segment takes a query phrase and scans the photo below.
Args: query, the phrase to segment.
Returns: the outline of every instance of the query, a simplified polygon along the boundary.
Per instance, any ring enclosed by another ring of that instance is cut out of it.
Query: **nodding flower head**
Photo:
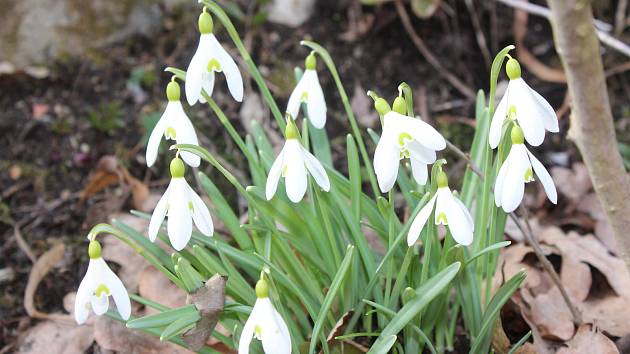
[[[300,111],[300,107],[304,102],[306,109],[306,113],[310,121],[315,128],[321,129],[325,126],[326,118],[327,108],[322,88],[320,84],[316,68],[317,64],[315,53],[311,52],[305,60],[305,70],[299,81],[290,95],[286,110],[290,114],[293,119],[296,119]]]
[[[489,143],[492,148],[496,148],[501,141],[504,123],[507,119],[516,120],[522,129],[524,138],[530,145],[537,146],[543,142],[545,134],[545,130],[555,133],[559,131],[558,121],[554,110],[548,102],[525,82],[521,76],[521,69],[520,65],[516,59],[510,58],[507,63],[506,67],[506,71],[510,80],[504,95],[498,105],[492,118],[489,136]]]

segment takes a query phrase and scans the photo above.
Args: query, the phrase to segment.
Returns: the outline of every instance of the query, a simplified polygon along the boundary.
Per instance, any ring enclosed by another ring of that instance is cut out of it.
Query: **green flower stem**
[[[201,3],[205,5],[216,17],[224,26],[246,64],[250,73],[256,82],[276,121],[280,130],[284,131],[286,123],[285,124],[284,118],[262,76],[240,38],[240,37],[233,24],[227,15],[220,6],[213,1],[209,0],[201,0]]]
[[[380,192],[373,167],[355,117],[353,112],[346,92],[342,84],[335,65],[330,56],[327,50],[317,43],[312,41],[303,40],[300,44],[307,46],[320,55],[326,64],[334,80],[341,98],[346,114],[348,118],[356,141],[358,145],[367,170],[371,186],[373,190],[374,196],[378,196]]]

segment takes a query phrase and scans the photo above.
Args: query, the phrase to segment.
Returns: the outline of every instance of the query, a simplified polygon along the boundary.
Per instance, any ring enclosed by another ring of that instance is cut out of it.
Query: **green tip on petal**
[[[394,101],[392,106],[394,111],[400,114],[405,115],[406,115],[406,103],[405,99],[401,96],[398,96]]]
[[[298,129],[293,120],[294,119],[288,118],[287,123],[285,130],[285,135],[286,139],[298,139],[299,137],[299,133]]]
[[[391,111],[391,109],[389,105],[385,99],[381,98],[377,98],[374,103],[374,106],[378,113],[382,116],[386,114]]]
[[[441,188],[448,187],[448,178],[446,174],[442,171],[440,171],[437,176],[437,184],[438,188]]]
[[[183,162],[180,158],[177,157],[172,160],[170,164],[170,168],[171,176],[174,178],[179,178],[184,176],[185,172],[185,166]]]
[[[308,70],[315,70],[317,65],[317,62],[316,57],[314,52],[311,52],[307,57],[305,60],[305,68]]]
[[[90,259],[96,259],[101,257],[101,246],[99,242],[95,240],[91,240],[89,244],[88,249],[88,254]]]
[[[512,144],[523,144],[524,142],[524,136],[522,128],[516,125],[512,128],[511,132],[511,136]]]
[[[255,290],[257,298],[267,298],[269,295],[269,286],[267,281],[263,279],[260,279],[257,283],[255,287]]]
[[[180,87],[178,83],[174,81],[171,81],[167,86],[166,91],[166,95],[168,100],[171,101],[179,101],[180,99]]]
[[[212,18],[210,14],[204,11],[200,14],[198,22],[199,30],[201,34],[209,34],[213,32],[213,22]]]
[[[507,62],[506,67],[506,71],[508,76],[510,80],[514,80],[520,78],[521,76],[521,68],[519,63],[516,59],[512,58],[509,58]]]

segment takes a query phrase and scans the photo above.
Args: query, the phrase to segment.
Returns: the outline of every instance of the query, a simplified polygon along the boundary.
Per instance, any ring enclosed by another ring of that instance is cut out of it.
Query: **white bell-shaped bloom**
[[[163,114],[154,128],[149,138],[146,153],[146,162],[150,168],[155,162],[158,154],[158,150],[163,136],[168,140],[174,140],[179,144],[187,144],[198,145],[198,139],[194,128],[190,120],[184,111],[179,99],[180,95],[179,85],[172,80],[167,87],[168,104]],[[193,167],[198,167],[200,163],[200,157],[190,152],[182,152],[181,155],[183,160],[189,165]]]
[[[124,321],[129,319],[131,311],[130,299],[127,291],[121,280],[118,277],[108,266],[101,256],[101,245],[96,241],[91,241],[88,250],[90,258],[88,268],[86,273],[78,288],[75,299],[74,314],[75,319],[78,324],[84,324],[89,316],[90,308],[96,315],[101,315],[108,311],[109,305],[109,296],[113,298],[118,312]]]
[[[172,177],[171,181],[165,192],[158,202],[151,217],[148,234],[151,241],[154,242],[164,219],[168,214],[167,227],[167,231],[172,247],[178,251],[182,250],[187,244],[191,237],[193,220],[199,231],[206,236],[212,236],[214,231],[212,218],[206,205],[196,192],[189,186],[184,177],[185,167],[181,159],[176,158],[172,160],[170,168]]]
[[[374,168],[381,192],[386,193],[392,188],[397,179],[400,160],[408,158],[411,164],[413,176],[417,183],[424,185],[428,176],[427,165],[436,161],[436,151],[446,148],[446,142],[442,135],[434,128],[420,119],[413,118],[391,110],[385,101],[379,98],[375,104],[379,113],[383,115],[383,132],[375,150],[374,161]],[[397,100],[402,99],[400,96]]]
[[[549,173],[538,159],[526,148],[524,144],[523,132],[520,127],[516,126],[512,130],[511,134],[512,142],[511,150],[502,165],[497,176],[494,189],[495,203],[497,207],[500,207],[507,213],[514,211],[522,201],[524,193],[524,185],[529,182],[534,181],[534,174],[538,177],[543,186],[549,200],[556,205],[557,201],[557,191],[552,178]]]
[[[321,87],[316,69],[316,59],[313,52],[305,59],[305,70],[303,75],[291,94],[289,100],[286,111],[290,113],[292,119],[296,119],[300,109],[301,103],[306,103],[308,118],[314,127],[320,129],[324,127],[326,120],[326,115],[327,109],[322,88]]]
[[[257,299],[249,317],[244,326],[240,336],[238,351],[239,354],[248,354],[250,344],[253,338],[261,341],[265,354],[291,354],[291,337],[287,325],[281,316],[273,306],[268,296],[268,286],[265,280],[259,280],[256,286]]]
[[[410,227],[407,238],[408,245],[411,246],[416,242],[419,237],[421,232],[430,216],[432,211],[435,209],[435,226],[440,224],[447,226],[452,236],[457,243],[464,246],[470,245],[473,240],[473,235],[474,225],[472,217],[466,206],[455,196],[452,193],[448,186],[448,182],[445,172],[439,172],[437,179],[438,188],[436,193],[420,211],[413,221]]]
[[[286,130],[286,134],[287,139],[283,148],[274,162],[268,174],[266,186],[266,199],[271,200],[276,192],[280,177],[285,177],[285,186],[287,195],[292,202],[296,203],[300,202],[305,194],[307,187],[307,171],[311,174],[317,184],[327,193],[330,189],[330,181],[324,168],[314,155],[304,148],[298,139],[297,129],[292,120],[289,119]]]
[[[539,94],[535,91],[522,79],[521,74],[520,66],[515,59],[509,59],[507,65],[507,72],[510,79],[508,86],[492,118],[489,135],[489,143],[492,149],[497,147],[501,140],[503,123],[509,117],[516,120],[523,130],[525,139],[531,146],[539,146],[543,142],[545,134],[545,130],[556,133],[559,131],[558,119],[552,106]]]
[[[199,18],[199,29],[201,33],[198,47],[187,69],[185,87],[186,97],[189,105],[193,105],[198,101],[204,103],[205,101],[201,95],[202,89],[210,96],[212,95],[215,78],[215,72],[222,72],[225,76],[229,90],[232,96],[236,101],[241,102],[243,98],[243,80],[238,67],[234,60],[229,54],[221,45],[213,34],[213,25],[211,15],[204,11]]]

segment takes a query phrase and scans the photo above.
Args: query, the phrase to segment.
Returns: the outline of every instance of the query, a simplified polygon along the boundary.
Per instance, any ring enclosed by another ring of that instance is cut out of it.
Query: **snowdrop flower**
[[[101,256],[101,246],[97,240],[91,240],[88,247],[89,263],[87,271],[78,288],[75,299],[74,316],[77,323],[81,324],[85,323],[88,317],[91,308],[96,315],[101,315],[108,311],[109,304],[109,297],[112,296],[120,316],[125,320],[129,319],[131,311],[130,299],[127,291],[122,282],[118,277],[108,266]]]
[[[250,344],[253,338],[261,341],[265,354],[291,354],[291,340],[288,328],[282,317],[273,306],[269,298],[269,288],[266,280],[260,279],[256,285],[256,293],[257,299],[249,317],[241,333],[238,350],[238,354],[248,354]]]
[[[269,172],[266,185],[266,196],[267,200],[271,200],[276,192],[280,177],[285,177],[285,186],[287,195],[292,202],[297,203],[301,201],[307,189],[307,171],[312,175],[316,183],[327,193],[330,189],[330,184],[329,179],[325,170],[321,163],[307,150],[300,144],[298,130],[293,120],[289,118],[285,132],[286,140],[285,145],[274,162]]]
[[[191,237],[193,221],[201,233],[207,236],[212,236],[214,231],[212,219],[206,205],[193,189],[189,186],[184,177],[185,170],[185,166],[181,159],[176,157],[171,161],[170,170],[172,177],[171,181],[164,194],[158,202],[154,210],[150,221],[148,234],[151,241],[154,242],[156,238],[161,225],[166,215],[168,215],[167,228],[169,239],[174,249],[178,251],[182,250],[187,244]]]
[[[374,161],[374,167],[381,192],[386,193],[392,188],[397,178],[400,160],[407,158],[411,161],[412,174],[417,183],[424,185],[428,178],[427,165],[436,161],[436,150],[443,150],[447,145],[442,135],[430,125],[421,120],[404,115],[406,111],[406,105],[403,97],[398,97],[394,102],[394,110],[391,110],[385,99],[379,98],[375,100],[375,108],[383,118],[383,132],[375,150]]]
[[[149,168],[155,163],[162,136],[169,140],[174,140],[179,144],[189,144],[198,145],[198,141],[196,133],[190,120],[184,111],[180,101],[180,86],[173,80],[167,86],[166,92],[168,100],[167,106],[163,114],[154,128],[149,138],[146,153],[146,161]],[[192,167],[198,167],[200,163],[200,157],[192,153],[182,151],[181,155],[183,160]]]
[[[524,194],[524,185],[529,182],[534,181],[534,173],[540,180],[549,200],[556,205],[557,201],[557,191],[551,176],[542,164],[524,145],[524,131],[518,126],[514,126],[511,131],[512,147],[497,176],[494,189],[495,203],[497,207],[502,207],[505,212],[509,213],[515,210],[521,202]]]
[[[291,115],[294,120],[298,115],[301,104],[306,102],[308,117],[314,127],[320,129],[324,127],[326,120],[326,113],[327,109],[325,100],[316,69],[316,58],[313,52],[305,59],[305,70],[300,80],[294,89],[290,96],[286,111]]]
[[[435,225],[441,224],[448,227],[455,241],[460,245],[467,246],[471,244],[473,240],[473,220],[466,206],[456,197],[452,193],[448,186],[448,180],[446,175],[443,171],[439,171],[437,178],[437,184],[438,188],[436,193],[420,211],[413,221],[410,227],[407,238],[408,245],[412,246],[417,240],[432,212],[435,207]]]
[[[204,7],[204,12],[200,15],[198,23],[201,35],[198,47],[189,65],[186,73],[185,90],[188,103],[192,106],[198,101],[204,103],[205,101],[201,94],[202,88],[208,96],[212,96],[215,78],[215,72],[222,72],[225,76],[229,90],[232,96],[236,101],[241,102],[243,97],[243,80],[237,65],[233,59],[229,54],[221,45],[213,34],[213,21],[211,16]]]
[[[516,59],[510,58],[506,65],[506,71],[510,80],[506,91],[503,97],[499,103],[492,119],[489,136],[489,143],[492,149],[497,147],[501,141],[502,129],[503,124],[506,118],[515,119],[522,128],[526,141],[533,146],[538,146],[544,141],[545,130],[556,133],[559,131],[558,121],[554,110],[548,102],[539,94],[530,87],[521,77],[521,70],[520,65]]]

